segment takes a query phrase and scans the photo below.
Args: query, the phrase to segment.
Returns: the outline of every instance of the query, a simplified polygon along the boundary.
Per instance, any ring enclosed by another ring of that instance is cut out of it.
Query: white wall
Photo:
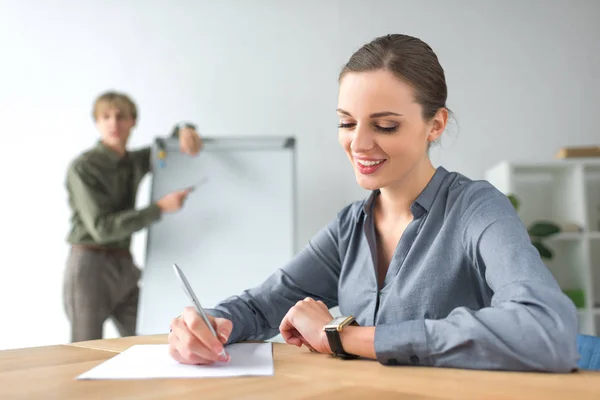
[[[475,178],[482,178],[485,168],[502,159],[550,159],[560,146],[598,143],[595,112],[600,104],[600,55],[597,44],[600,33],[600,2],[594,1],[318,1],[60,1],[0,1],[0,181],[3,187],[0,203],[3,233],[0,269],[0,349],[67,342],[69,329],[60,304],[62,276],[68,248],[65,242],[69,218],[63,181],[66,167],[72,157],[95,142],[96,134],[89,114],[94,96],[109,88],[128,91],[141,108],[139,125],[132,139],[133,146],[149,143],[156,135],[166,135],[175,121],[193,119],[205,135],[294,135],[298,136],[299,242],[301,246],[346,203],[365,195],[355,184],[351,169],[336,141],[337,72],[353,50],[378,35],[399,32],[415,35],[430,43],[445,66],[449,88],[449,103],[460,123],[432,154],[434,161]],[[143,263],[143,232],[135,237],[134,254]],[[140,204],[146,201],[144,184]]]

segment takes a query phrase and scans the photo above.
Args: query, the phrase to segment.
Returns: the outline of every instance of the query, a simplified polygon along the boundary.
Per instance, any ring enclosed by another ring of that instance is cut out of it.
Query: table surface
[[[135,344],[166,344],[166,335],[155,335],[102,340],[59,345],[0,351],[0,399],[140,399],[174,399],[178,400],[206,398],[225,399],[264,399],[268,398],[287,399],[311,398],[342,399],[368,399],[371,395],[378,400],[386,398],[419,400],[436,399],[579,399],[600,399],[600,372],[580,371],[568,374],[524,373],[468,370],[407,366],[384,366],[375,361],[365,360],[340,360],[326,355],[311,353],[307,349],[273,342],[275,375],[271,377],[246,377],[226,378],[76,381],[76,377]]]

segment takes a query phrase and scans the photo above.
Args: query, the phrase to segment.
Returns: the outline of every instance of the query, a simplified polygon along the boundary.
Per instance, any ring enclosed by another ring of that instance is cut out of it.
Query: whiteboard
[[[181,313],[184,307],[190,305],[172,269],[172,264],[176,262],[186,275],[204,308],[214,307],[218,302],[260,283],[290,260],[295,253],[296,216],[295,141],[293,137],[251,137],[204,138],[204,147],[198,155],[190,156],[180,153],[178,139],[157,139],[152,150],[151,202],[173,191],[185,188],[201,181],[207,180],[189,194],[183,208],[178,212],[167,214],[148,228],[146,239],[146,260],[141,279],[137,333],[141,335],[167,333],[170,321]],[[160,148],[165,149],[164,158],[160,158]]]

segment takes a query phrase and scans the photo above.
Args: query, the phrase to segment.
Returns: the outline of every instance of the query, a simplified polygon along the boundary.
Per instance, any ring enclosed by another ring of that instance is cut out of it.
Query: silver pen
[[[206,313],[202,307],[191,287],[183,272],[177,265],[178,264],[173,264],[174,271],[181,283],[185,293],[193,304],[197,313],[199,314],[213,335],[219,340],[219,339],[215,330],[210,322]],[[224,348],[219,355],[226,358],[227,356]]]

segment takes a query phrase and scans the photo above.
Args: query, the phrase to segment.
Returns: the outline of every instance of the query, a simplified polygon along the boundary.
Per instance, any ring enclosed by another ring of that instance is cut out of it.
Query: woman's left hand
[[[317,301],[308,297],[303,300],[298,302],[290,309],[281,322],[279,329],[285,342],[300,347],[304,344],[312,351],[322,353],[331,354],[331,350],[325,333],[322,328],[330,322],[333,318],[326,305],[321,301]]]

